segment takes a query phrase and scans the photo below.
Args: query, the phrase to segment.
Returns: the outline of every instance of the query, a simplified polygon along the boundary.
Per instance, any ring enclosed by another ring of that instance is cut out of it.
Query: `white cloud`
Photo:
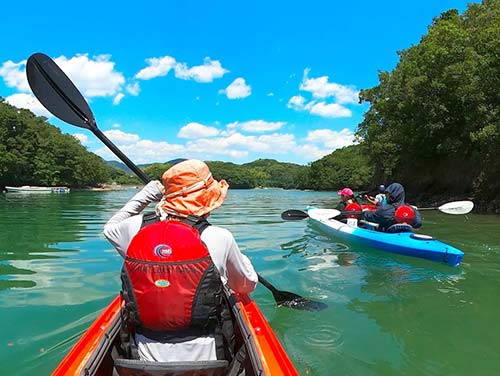
[[[290,98],[286,106],[293,109],[297,111],[307,111],[312,114],[317,115],[324,117],[334,118],[343,117],[351,117],[353,113],[349,109],[337,103],[333,103],[319,102],[313,100],[307,103],[305,97],[298,95]]]
[[[55,62],[82,93],[86,98],[101,97],[113,97],[113,104],[118,104],[124,96],[122,92],[125,81],[123,74],[115,70],[115,64],[111,59],[110,55],[100,55],[89,58],[88,54],[79,54],[70,58],[63,56],[54,59]],[[0,68],[0,75],[4,80],[6,85],[15,89],[22,93],[31,93],[26,77],[26,59],[18,63],[10,61],[4,62]]]
[[[112,130],[109,130],[104,132],[104,133],[109,139],[115,143],[120,144],[126,144],[136,142],[140,140],[140,137],[136,134],[126,133],[120,130],[116,129]]]
[[[190,123],[180,129],[178,136],[189,138],[185,144],[173,144],[166,142],[141,139],[137,134],[126,133],[119,130],[109,130],[104,133],[117,144],[124,153],[136,163],[164,162],[176,158],[197,158],[205,160],[227,158],[235,160],[246,158],[254,153],[257,157],[295,154],[307,162],[319,159],[337,149],[354,143],[354,133],[348,129],[337,131],[326,129],[317,129],[309,132],[299,145],[293,134],[276,133],[261,135],[245,135],[237,131],[242,123],[235,122],[228,126],[229,132],[220,132],[215,128],[196,123]],[[107,160],[116,158],[107,148],[103,147],[94,151]],[[206,136],[208,131],[211,136]]]
[[[296,154],[304,158],[308,162],[312,161],[317,160],[331,153],[333,149],[325,148],[321,148],[316,145],[312,144],[302,144],[298,145],[294,151]]]
[[[247,97],[251,95],[251,87],[247,84],[243,78],[239,77],[234,80],[226,89],[220,91],[220,93],[226,94],[228,99],[239,99]]]
[[[120,128],[121,126],[121,124],[115,123],[111,126],[116,129],[116,128]]]
[[[277,133],[269,135],[253,136],[247,136],[236,132],[224,137],[205,139],[200,139],[188,142],[186,145],[189,150],[205,150],[217,154],[227,154],[228,150],[233,150],[249,151],[261,153],[278,154],[283,154],[290,151],[296,145],[294,135],[290,134],[279,134]]]
[[[72,136],[79,140],[82,145],[84,145],[88,144],[88,136],[84,134],[80,133],[74,133],[76,134],[72,134]]]
[[[5,84],[9,87],[14,88],[20,91],[25,92],[30,92],[29,84],[28,83],[25,72],[25,67],[27,60],[24,60],[18,63],[15,63],[11,60],[4,62],[0,68],[0,76],[3,77]]]
[[[230,130],[237,129],[241,129],[247,132],[252,132],[256,133],[270,131],[274,131],[280,129],[286,122],[269,122],[262,120],[251,120],[253,121],[239,122],[234,122],[227,125],[227,129]]]
[[[219,78],[229,71],[222,67],[220,62],[216,60],[212,61],[209,57],[205,57],[203,65],[190,67],[185,63],[177,62],[176,59],[170,56],[165,56],[163,57],[146,59],[148,66],[140,70],[135,76],[136,79],[147,80],[158,77],[165,76],[173,69],[175,73],[175,77],[186,80],[190,80],[191,79],[197,82],[212,82],[214,79]]]
[[[192,139],[202,137],[210,137],[215,136],[219,134],[219,130],[213,127],[206,126],[195,122],[191,122],[180,129],[176,137]]]
[[[340,131],[333,131],[329,129],[317,129],[309,132],[305,140],[310,143],[315,144],[319,144],[329,149],[329,153],[339,148],[354,144],[354,135],[352,131],[346,128],[345,128]]]
[[[343,117],[351,117],[352,113],[350,110],[336,103],[327,104],[323,102],[314,103],[316,102],[309,102],[305,107],[310,113],[324,117],[334,118]]]
[[[303,110],[305,106],[305,98],[299,95],[297,95],[292,97],[291,97],[287,104],[288,109],[289,108],[292,108],[296,110]]]
[[[355,104],[358,103],[359,93],[353,86],[345,86],[337,83],[329,82],[329,76],[324,76],[316,78],[308,78],[309,69],[305,69],[302,82],[300,85],[300,90],[312,93],[314,98],[323,98],[334,97],[335,101],[340,104],[351,103]]]
[[[115,130],[109,130],[104,133],[117,144],[120,148],[129,158],[137,163],[162,162],[181,157],[208,159],[215,159],[225,156],[234,159],[238,159],[246,157],[251,153],[275,155],[296,152],[297,145],[293,134],[282,134],[276,133],[268,135],[254,136],[243,135],[237,132],[215,137],[205,137],[187,140],[186,144],[175,144],[141,139],[138,135]],[[117,158],[105,146],[94,152],[107,160]],[[191,129],[196,128],[191,125]]]
[[[207,83],[208,82],[212,82],[214,79],[222,77],[224,74],[230,72],[222,67],[220,62],[216,60],[212,61],[209,57],[205,57],[203,65],[195,66],[190,68],[184,63],[177,63],[174,68],[175,72],[175,77],[182,79],[187,80],[191,79],[197,82]]]
[[[123,99],[125,95],[122,93],[118,93],[113,100],[113,104],[116,105],[118,105],[122,99]]]
[[[147,62],[148,66],[139,71],[135,76],[135,78],[143,80],[148,80],[152,78],[159,77],[167,75],[169,71],[173,68],[177,61],[173,57],[167,56],[158,58],[149,58],[145,60]]]
[[[113,97],[120,92],[125,81],[123,74],[115,71],[115,63],[110,60],[110,55],[99,55],[90,60],[86,53],[81,55],[77,55],[69,59],[63,56],[53,59],[82,92],[86,97],[104,97],[108,96]]]
[[[140,91],[140,87],[138,82],[133,82],[135,83],[128,84],[126,87],[127,92],[132,95],[135,96],[137,96],[138,95]]]
[[[308,78],[309,69],[305,69],[302,81],[300,85],[300,90],[308,92],[312,94],[313,99],[309,101],[302,95],[297,95],[290,98],[286,107],[299,111],[307,111],[312,114],[329,118],[348,117],[352,117],[352,111],[343,105],[346,104],[358,104],[358,96],[359,92],[352,86],[346,86],[330,82],[328,76],[324,76],[316,78]],[[331,99],[327,103],[326,98],[333,98],[333,104]]]
[[[19,94],[14,94],[6,98],[5,99],[8,103],[16,107],[21,108],[28,109],[38,116],[44,116],[48,118],[53,116],[32,94],[18,93]]]
[[[159,142],[148,140],[137,140],[136,142],[120,145],[120,150],[132,160],[137,163],[165,162],[169,160],[181,157],[186,155],[186,150],[183,145],[175,144],[170,144],[166,142]],[[106,160],[112,160],[117,158],[106,146],[94,151],[94,152]]]

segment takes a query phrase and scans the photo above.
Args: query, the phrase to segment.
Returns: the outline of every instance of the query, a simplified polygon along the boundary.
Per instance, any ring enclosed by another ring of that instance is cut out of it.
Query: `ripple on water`
[[[324,324],[314,328],[305,332],[301,335],[305,343],[309,345],[314,348],[331,352],[335,352],[340,349],[344,342],[342,331],[333,325],[329,324]]]

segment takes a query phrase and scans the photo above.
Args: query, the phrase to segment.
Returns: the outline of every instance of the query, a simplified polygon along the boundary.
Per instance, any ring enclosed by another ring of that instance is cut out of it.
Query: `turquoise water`
[[[424,224],[421,232],[432,235],[463,250],[465,254],[462,265],[456,268],[424,260],[365,249],[326,237],[305,221],[283,222],[279,214],[286,209],[302,209],[310,203],[322,208],[335,206],[336,199],[333,193],[272,190],[230,190],[226,203],[210,217],[212,223],[229,228],[258,271],[278,288],[323,301],[330,307],[317,313],[276,307],[271,293],[261,286],[252,294],[271,324],[300,373],[306,375],[497,375],[500,361],[497,354],[500,343],[500,301],[497,295],[500,284],[500,217],[473,214],[452,216],[433,211],[423,212]],[[73,192],[69,194],[5,194],[0,196],[0,318],[2,327],[0,345],[0,375],[45,375],[51,372],[85,329],[118,292],[121,259],[101,234],[103,224],[135,191]]]

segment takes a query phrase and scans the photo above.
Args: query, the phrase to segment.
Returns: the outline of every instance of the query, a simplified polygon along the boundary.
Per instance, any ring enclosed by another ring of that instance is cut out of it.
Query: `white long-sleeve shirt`
[[[213,261],[221,276],[222,281],[232,290],[242,293],[251,293],[255,288],[258,280],[257,275],[248,257],[242,254],[231,232],[226,229],[215,226],[209,226],[201,233],[201,239],[206,245]],[[141,228],[143,216],[141,213],[150,203],[159,201],[162,197],[161,184],[157,181],[152,181],[126,203],[106,224],[104,228],[104,235],[114,246],[122,257],[126,256],[127,249],[133,237],[138,233]],[[215,360],[215,342],[212,336],[202,337],[183,342],[158,343],[141,335],[135,335],[141,360],[163,361]]]

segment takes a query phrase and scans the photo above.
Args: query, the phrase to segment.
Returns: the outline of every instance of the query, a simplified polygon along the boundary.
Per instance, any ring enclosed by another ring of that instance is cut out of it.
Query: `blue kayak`
[[[389,252],[426,259],[438,262],[443,262],[451,266],[456,266],[460,264],[464,254],[461,250],[440,241],[430,236],[411,232],[387,233],[359,227],[354,224],[347,224],[332,218],[340,214],[339,210],[329,209],[321,209],[313,207],[307,207],[307,213],[310,221],[320,229],[329,235],[337,237],[363,245]]]

